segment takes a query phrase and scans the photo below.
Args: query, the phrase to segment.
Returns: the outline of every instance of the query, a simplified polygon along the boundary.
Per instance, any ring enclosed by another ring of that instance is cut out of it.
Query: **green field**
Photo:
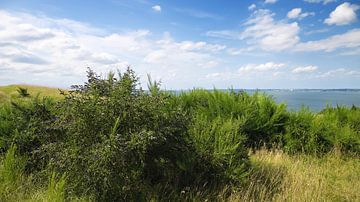
[[[26,85],[22,84],[24,85],[16,85],[0,86],[0,102],[7,101],[8,101],[12,98],[16,98],[20,95],[17,91],[20,87],[28,90],[29,94],[33,96],[37,96],[37,95],[41,97],[47,96],[52,97],[57,99],[62,97],[59,92],[60,93],[59,88],[55,88],[40,86],[30,85]],[[60,89],[60,90],[64,90],[62,89]]]
[[[93,72],[89,72],[88,82],[76,88],[73,94],[65,91],[65,95],[60,95],[57,89],[24,85],[30,95],[21,95],[18,91],[18,86],[0,87],[3,100],[0,105],[0,201],[221,201],[360,201],[360,172],[360,109],[356,107],[349,108],[343,107],[327,108],[316,114],[305,108],[298,111],[289,111],[285,104],[277,104],[270,96],[261,93],[249,94],[242,92],[209,91],[197,89],[177,95],[160,90],[159,83],[149,78],[148,91],[139,89],[138,80],[132,69],[117,77],[110,73],[107,79],[100,78]]]

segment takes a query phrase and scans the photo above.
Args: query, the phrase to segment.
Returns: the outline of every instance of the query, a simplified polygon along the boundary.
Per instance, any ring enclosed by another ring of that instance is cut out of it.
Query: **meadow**
[[[30,86],[16,86],[0,87],[0,201],[215,201],[360,201],[360,171],[360,107],[328,107],[316,113],[306,108],[296,111],[289,111],[285,103],[277,104],[271,96],[263,93],[250,94],[243,92],[194,89],[180,94],[174,94],[160,89],[160,83],[149,78],[147,90],[140,89],[138,76],[130,69],[123,73],[110,73],[105,79],[89,69],[87,82],[82,85],[74,85],[70,91]]]

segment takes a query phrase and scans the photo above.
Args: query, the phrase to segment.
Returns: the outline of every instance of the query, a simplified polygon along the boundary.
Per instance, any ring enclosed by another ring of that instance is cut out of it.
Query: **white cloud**
[[[325,5],[332,2],[336,2],[338,0],[304,0],[305,2],[312,3],[323,3]]]
[[[256,44],[261,48],[265,50],[274,51],[279,51],[291,48],[298,43],[299,39],[298,35],[300,28],[296,22],[290,23],[279,21],[275,21],[273,18],[274,14],[267,10],[260,10],[255,11],[251,18],[244,24],[247,26],[240,36],[241,39],[249,39],[248,43]]]
[[[162,10],[160,5],[154,5],[152,8],[153,10],[157,12],[161,12],[161,10]]]
[[[264,78],[270,78],[276,76],[283,74],[277,70],[284,68],[286,64],[282,63],[268,62],[267,63],[259,64],[247,64],[242,66],[236,71],[227,71],[210,73],[205,76],[205,78],[210,79],[225,80],[242,78],[245,79],[253,78],[253,76]]]
[[[213,44],[209,44],[205,42],[202,41],[198,42],[188,41],[184,41],[180,43],[178,43],[179,48],[183,50],[193,50],[191,51],[200,50],[206,50],[215,52],[218,51],[222,50],[226,48],[227,47],[223,45]]]
[[[357,19],[356,11],[360,8],[358,5],[347,3],[349,2],[346,2],[342,4],[338,6],[337,6],[335,10],[331,12],[329,18],[325,19],[324,22],[325,23],[329,25],[346,25],[355,22]]]
[[[285,65],[286,64],[282,63],[266,62],[268,63],[260,64],[248,64],[241,67],[238,70],[239,73],[247,73],[258,72],[262,72],[274,70],[277,70],[285,66]]]
[[[205,77],[208,78],[214,78],[223,76],[225,74],[218,72],[214,72],[216,73],[211,73],[206,75]]]
[[[248,8],[248,10],[252,11],[252,10],[256,9],[256,5],[255,4],[251,4]]]
[[[246,80],[250,82],[250,83],[254,84],[254,78],[261,79],[272,80],[275,78],[273,77],[278,77],[283,74],[285,73],[281,71],[278,71],[282,69],[285,67],[285,63],[266,62],[268,63],[258,64],[246,64],[242,66],[236,71],[227,70],[220,72],[216,72],[207,74],[204,79],[215,80],[225,82],[231,80],[239,80],[237,79]]]
[[[297,74],[304,73],[310,73],[315,72],[318,68],[317,66],[309,65],[310,66],[298,67],[293,69],[292,72],[293,73]]]
[[[317,30],[313,30],[303,33],[306,35],[310,35],[320,33],[324,33],[329,31],[329,29],[315,29]]]
[[[88,66],[101,73],[109,72],[109,70],[122,69],[131,64],[138,74],[145,79],[146,73],[157,75],[166,83],[170,83],[178,88],[188,87],[191,81],[196,80],[201,72],[204,76],[205,67],[215,67],[220,60],[216,55],[219,51],[223,51],[227,47],[219,44],[212,44],[200,41],[175,41],[170,35],[165,33],[163,37],[154,40],[149,30],[138,30],[115,33],[110,33],[104,30],[76,21],[55,19],[44,16],[37,16],[24,13],[0,11],[0,60],[2,75],[15,75],[11,82],[25,82],[48,85],[67,87],[75,82],[80,82]],[[70,22],[69,26],[65,21]]]
[[[230,30],[208,31],[205,35],[224,39],[241,40],[245,40],[248,46],[240,48],[228,48],[227,51],[229,55],[238,55],[248,53],[253,53],[258,49],[260,49],[271,52],[276,51],[284,51],[286,50],[295,52],[300,51],[304,52],[319,51],[331,52],[336,50],[347,49],[341,54],[346,55],[358,55],[359,51],[353,51],[359,49],[360,45],[360,29],[351,29],[344,33],[335,35],[322,39],[311,41],[301,41],[299,36],[300,28],[297,22],[290,23],[285,20],[275,20],[273,15],[276,15],[268,10],[260,9],[259,10],[255,10],[251,17],[243,24],[244,28],[244,31],[238,32]],[[306,35],[317,33],[321,33],[329,31],[328,29],[318,29],[305,32]],[[306,15],[302,15],[301,9],[297,9],[288,17],[303,17]],[[307,16],[313,14],[306,14]]]
[[[355,48],[360,47],[360,29],[352,29],[343,34],[335,35],[325,39],[314,41],[310,41],[302,43],[297,44],[297,45],[294,50],[297,51],[324,51],[329,52],[334,51],[338,49],[344,49]]]
[[[277,77],[284,74],[284,72],[276,71],[278,72],[274,72],[272,75],[273,77]]]
[[[277,2],[279,0],[265,0],[264,3],[267,4],[272,4]]]
[[[259,48],[266,51],[284,51],[286,50],[295,52],[300,51],[304,52],[319,51],[332,52],[332,51],[344,49],[342,55],[358,55],[359,51],[355,51],[360,48],[360,29],[351,29],[344,33],[331,36],[323,39],[301,42],[299,35],[300,27],[296,22],[290,23],[283,21],[278,21],[274,20],[274,14],[267,10],[260,10],[255,10],[251,17],[244,24],[244,31],[238,32],[229,30],[211,31],[207,32],[206,35],[225,39],[240,40],[245,40],[248,46],[240,48],[228,48],[227,51],[229,55],[239,55],[247,53],[253,53]],[[327,28],[305,32],[306,35],[330,31]]]
[[[221,38],[226,39],[240,39],[240,33],[238,32],[227,30],[220,30],[216,31],[208,31],[206,32],[206,36]]]
[[[230,48],[227,50],[228,54],[235,56],[235,55],[239,55],[247,53],[252,51],[256,48],[254,47],[248,47],[246,48],[242,48],[238,49]]]
[[[321,74],[316,77],[321,78],[335,77],[335,78],[339,77],[350,76],[354,77],[359,77],[360,75],[360,71],[352,70],[344,68],[340,68],[332,70],[331,70]]]
[[[287,17],[291,19],[301,19],[306,17],[309,16],[315,15],[315,13],[311,12],[302,12],[302,9],[300,8],[295,8],[293,9],[287,13]]]
[[[211,60],[205,63],[200,63],[197,65],[203,68],[213,68],[219,65],[219,61]]]

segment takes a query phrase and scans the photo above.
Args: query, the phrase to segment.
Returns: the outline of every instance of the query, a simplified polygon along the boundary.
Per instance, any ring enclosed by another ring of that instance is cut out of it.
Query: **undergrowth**
[[[227,200],[268,201],[299,200],[299,194],[321,200],[334,199],[358,199],[347,180],[341,179],[349,177],[358,178],[355,172],[359,168],[358,161],[347,161],[335,157],[334,150],[346,157],[356,159],[360,153],[360,109],[356,107],[328,107],[317,114],[305,108],[298,111],[288,111],[285,104],[277,104],[270,96],[260,93],[248,94],[244,92],[196,89],[178,94],[174,94],[160,90],[160,83],[149,79],[148,90],[140,89],[137,75],[130,68],[126,72],[117,74],[111,73],[104,79],[92,71],[88,70],[88,81],[83,85],[73,85],[71,91],[61,91],[63,99],[56,99],[34,95],[23,90],[18,92],[23,96],[16,96],[8,101],[0,104],[0,155],[2,156],[0,170],[0,201],[28,200],[33,201],[97,201],[200,200]],[[336,166],[342,172],[342,163],[350,169],[349,176],[336,175],[325,167]],[[249,150],[257,150],[261,148],[268,150],[279,149],[278,153],[257,152],[249,156]],[[308,164],[319,170],[319,174],[307,169]],[[335,187],[328,182],[339,183],[339,187]],[[340,192],[329,192],[333,188],[338,188]],[[306,180],[310,180],[310,185],[303,184]],[[301,171],[307,175],[302,177]],[[294,180],[298,176],[300,181]]]

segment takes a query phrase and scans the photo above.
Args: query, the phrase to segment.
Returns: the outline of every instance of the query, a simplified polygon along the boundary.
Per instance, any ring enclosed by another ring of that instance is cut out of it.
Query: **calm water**
[[[283,102],[287,103],[288,108],[292,110],[296,110],[300,109],[302,105],[308,106],[311,110],[315,111],[319,111],[324,108],[327,104],[332,106],[341,105],[350,106],[354,105],[360,107],[360,90],[353,91],[325,90],[293,90],[295,91],[287,90],[263,90],[260,92],[265,92],[273,96],[273,97],[278,103]],[[248,92],[250,93],[255,92],[250,90]]]
[[[245,91],[251,94],[257,91],[266,93],[270,95],[274,98],[277,103],[286,103],[289,110],[299,110],[303,106],[309,107],[313,111],[320,111],[328,105],[336,107],[337,105],[350,107],[354,105],[360,108],[360,89],[340,90],[327,90],[315,89],[313,90],[309,89],[303,90],[299,89],[293,90],[272,90],[274,89],[266,90],[242,90],[238,89],[237,91]],[[188,91],[187,89],[183,91],[172,91],[176,94],[181,92]],[[227,89],[223,91],[228,91]]]

